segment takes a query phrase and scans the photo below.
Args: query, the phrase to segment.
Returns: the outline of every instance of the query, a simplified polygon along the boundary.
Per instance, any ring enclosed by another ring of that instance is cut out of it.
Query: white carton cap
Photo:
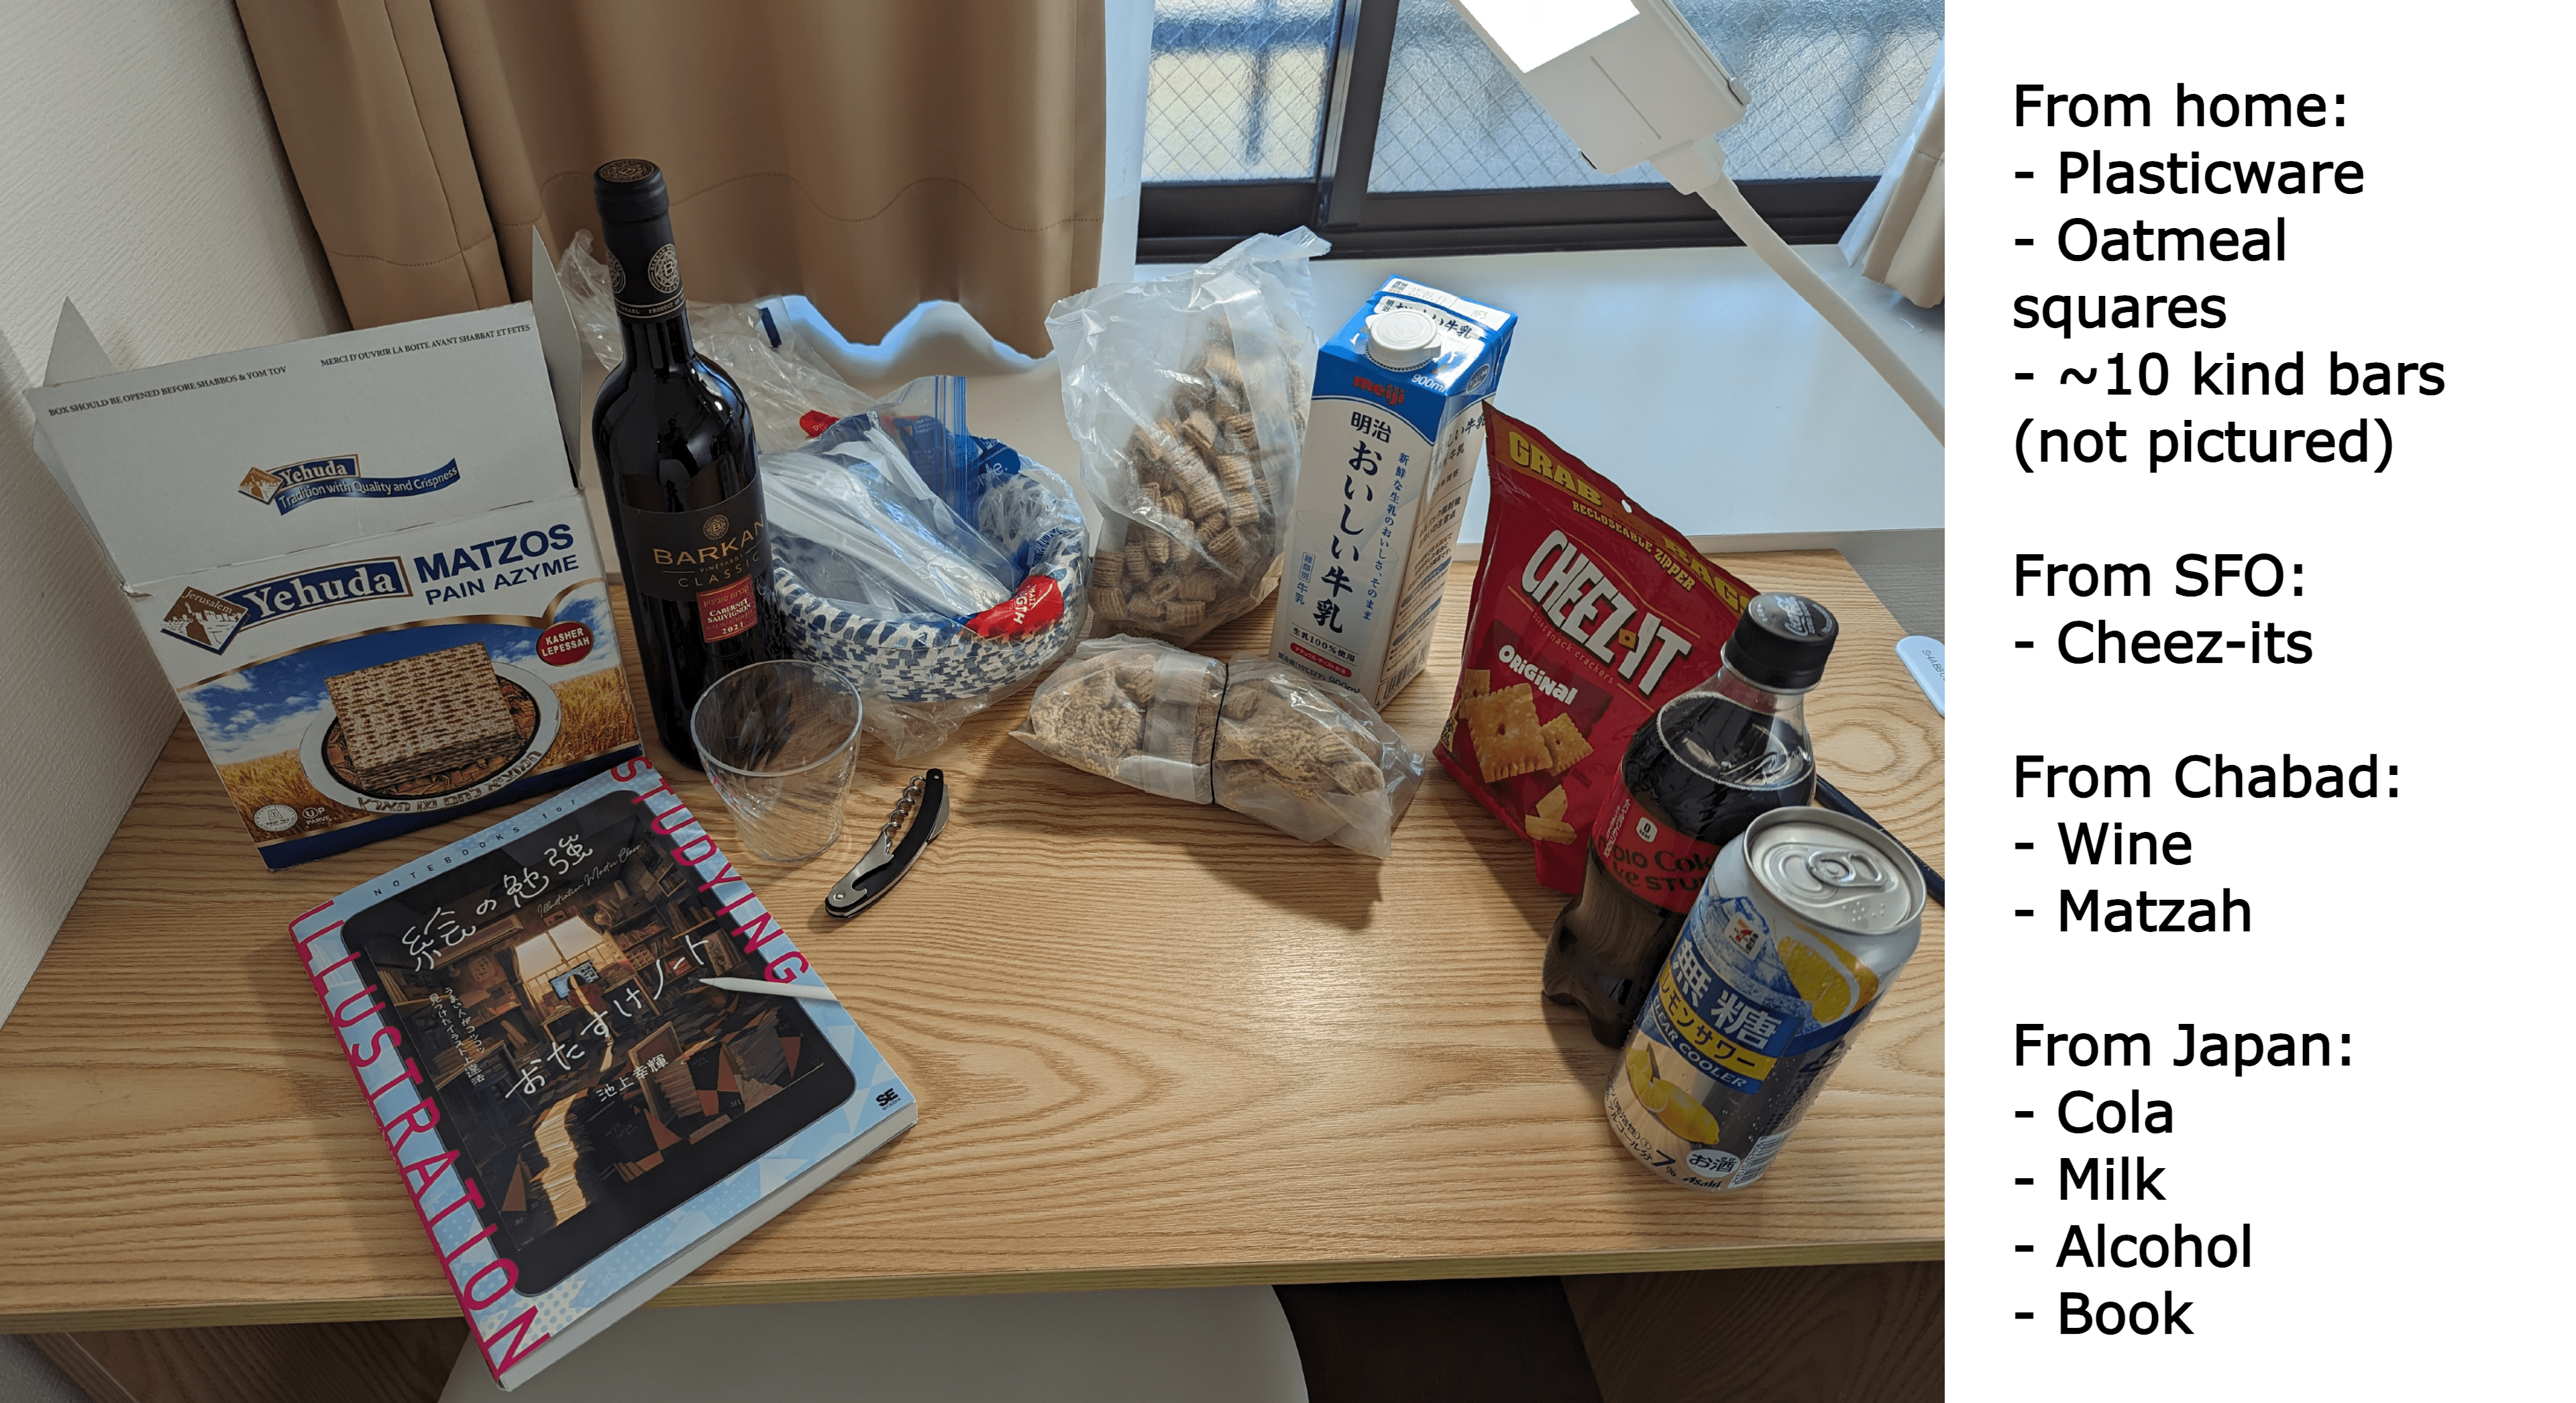
[[[1364,351],[1370,360],[1391,370],[1405,371],[1415,369],[1435,359],[1438,353],[1438,328],[1431,317],[1417,309],[1401,307],[1380,312],[1367,318]]]

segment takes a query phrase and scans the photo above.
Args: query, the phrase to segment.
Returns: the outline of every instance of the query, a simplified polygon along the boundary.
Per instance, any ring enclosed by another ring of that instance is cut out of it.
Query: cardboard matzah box
[[[29,392],[43,454],[98,537],[154,650],[262,858],[275,869],[578,781],[639,750],[603,568],[572,471],[581,353],[550,276],[527,303],[115,374],[68,306],[45,387]]]

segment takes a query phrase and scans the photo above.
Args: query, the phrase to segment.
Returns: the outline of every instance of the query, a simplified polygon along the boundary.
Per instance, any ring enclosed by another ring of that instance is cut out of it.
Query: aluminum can
[[[1869,825],[1823,808],[1791,807],[1766,812],[1720,851],[1623,1049],[1604,1100],[1612,1131],[1645,1165],[1678,1184],[1714,1192],[1745,1188],[1760,1179],[1918,943],[1926,888],[1903,847]]]

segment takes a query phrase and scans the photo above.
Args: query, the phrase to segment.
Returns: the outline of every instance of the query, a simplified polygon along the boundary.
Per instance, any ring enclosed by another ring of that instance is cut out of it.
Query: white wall
[[[58,307],[74,299],[114,361],[126,368],[344,330],[345,318],[269,119],[251,57],[230,0],[16,0],[0,21],[0,337],[0,552],[0,705],[7,741],[0,753],[0,1018],[15,1002],[177,718],[177,708],[91,539],[32,450],[24,385],[42,374]]]
[[[1496,405],[1534,425],[1704,549],[1731,551],[1828,547],[1841,550],[1905,628],[1939,637],[1943,627],[1944,456],[1941,446],[1863,359],[1747,248],[1729,247],[1500,254],[1456,257],[1328,259],[1313,265],[1318,299],[1328,323],[1337,325],[1389,276],[1400,275],[1520,314]],[[1830,244],[1798,252],[1873,322],[1937,394],[1944,385],[1945,318],[1857,275]],[[1462,537],[1480,540],[1488,508],[1481,479],[1467,508]]]
[[[1943,523],[1943,448],[1855,351],[1748,249],[1729,247],[1332,259],[1313,265],[1317,296],[1327,323],[1336,326],[1389,276],[1402,276],[1516,313],[1520,319],[1494,404],[1531,423],[1685,535],[1728,537],[1939,529]],[[1943,384],[1943,312],[1916,308],[1850,270],[1834,246],[1797,250],[1886,334],[1900,355],[1939,392]],[[1476,537],[1485,516],[1481,484],[1467,514],[1467,535]]]

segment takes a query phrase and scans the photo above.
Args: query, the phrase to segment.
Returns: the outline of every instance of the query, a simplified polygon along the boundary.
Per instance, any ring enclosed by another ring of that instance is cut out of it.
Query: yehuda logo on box
[[[410,595],[412,591],[399,559],[387,558],[334,564],[271,579],[216,595],[188,586],[164,618],[163,633],[220,655],[240,632],[282,616],[345,603]]]
[[[313,459],[272,469],[252,468],[239,485],[240,492],[254,501],[275,506],[281,516],[315,500],[350,497],[391,498],[412,496],[440,490],[461,480],[457,462],[452,459],[437,469],[408,477],[367,479],[361,475],[359,460],[354,454]]]

